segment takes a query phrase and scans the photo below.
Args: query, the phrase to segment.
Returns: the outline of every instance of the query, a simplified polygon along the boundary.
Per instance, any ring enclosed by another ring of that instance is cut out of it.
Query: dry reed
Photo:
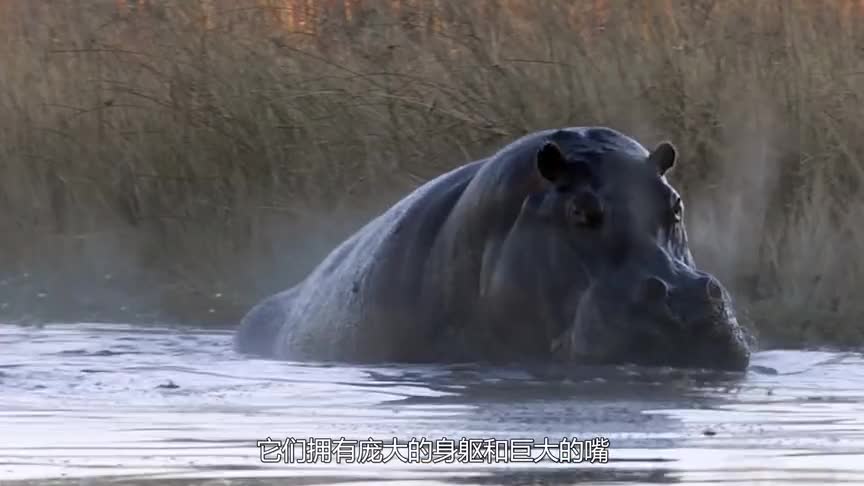
[[[230,325],[258,298],[296,282],[331,247],[374,213],[435,174],[485,154],[513,138],[535,129],[573,125],[608,125],[636,135],[646,146],[668,138],[680,146],[684,158],[673,177],[686,196],[692,244],[698,261],[729,283],[766,344],[859,344],[864,342],[864,301],[857,298],[864,285],[864,209],[861,185],[864,180],[864,32],[856,2],[795,0],[681,0],[584,2],[543,0],[402,2],[378,1],[353,2],[351,12],[317,9],[299,25],[288,2],[240,0],[150,1],[135,9],[118,9],[116,1],[7,1],[0,5],[0,205],[0,310],[6,319],[109,319],[123,321],[167,320]]]

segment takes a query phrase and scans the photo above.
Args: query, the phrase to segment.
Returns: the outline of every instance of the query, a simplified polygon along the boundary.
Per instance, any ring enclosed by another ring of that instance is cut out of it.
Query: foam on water
[[[400,484],[555,484],[575,482],[773,484],[864,483],[864,359],[860,354],[807,351],[769,351],[755,354],[752,370],[743,375],[631,367],[605,368],[442,366],[351,366],[254,360],[233,353],[230,332],[85,324],[61,324],[38,327],[0,326],[0,481],[91,484],[112,478],[128,484],[223,484],[246,477],[242,484],[319,484],[393,480]],[[609,464],[403,464],[262,464],[255,442],[268,436],[406,440],[413,438],[544,439],[604,437],[610,439]]]

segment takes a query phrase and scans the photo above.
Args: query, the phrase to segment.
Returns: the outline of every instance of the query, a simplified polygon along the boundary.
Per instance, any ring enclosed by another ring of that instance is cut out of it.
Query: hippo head
[[[651,153],[639,147],[643,153],[609,153],[594,157],[567,156],[554,142],[546,142],[537,153],[537,168],[550,187],[540,195],[529,196],[522,208],[521,220],[531,215],[531,220],[547,228],[546,234],[555,233],[559,245],[545,268],[557,267],[553,273],[577,274],[578,289],[552,296],[564,304],[558,329],[547,333],[552,352],[568,360],[600,364],[628,363],[735,370],[743,370],[749,365],[750,351],[743,330],[736,319],[729,293],[715,277],[696,268],[688,246],[684,220],[684,206],[678,192],[668,182],[665,175],[676,163],[677,153],[673,144],[663,142]]]

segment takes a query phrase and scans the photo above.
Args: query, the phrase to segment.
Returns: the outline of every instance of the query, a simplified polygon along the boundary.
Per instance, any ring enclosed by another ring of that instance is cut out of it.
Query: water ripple
[[[232,352],[230,332],[83,323],[32,327],[0,326],[0,479],[65,485],[72,478],[114,478],[116,484],[260,484],[326,484],[346,482],[448,484],[557,484],[566,482],[776,484],[864,482],[864,359],[860,354],[819,351],[768,351],[755,354],[750,371],[738,374],[631,367],[489,367],[467,364],[448,366],[351,366],[247,359]],[[452,464],[439,466],[392,463],[384,465],[273,465],[260,463],[254,441],[268,437],[391,438],[549,438],[602,436],[609,438],[611,462],[606,465],[511,464],[506,467]]]

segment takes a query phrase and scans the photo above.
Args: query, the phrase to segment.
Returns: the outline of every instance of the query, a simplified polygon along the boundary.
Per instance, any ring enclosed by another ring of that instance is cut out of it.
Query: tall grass
[[[399,2],[389,0],[356,2],[348,15],[320,8],[300,26],[285,24],[286,2],[239,0],[143,1],[138,9],[117,9],[117,1],[9,0],[0,5],[0,271],[0,312],[12,319],[173,320],[231,325],[258,298],[296,282],[335,244],[372,215],[435,174],[486,154],[515,137],[537,129],[573,125],[608,125],[636,135],[647,147],[664,138],[676,142],[684,156],[673,176],[688,201],[688,223],[696,260],[731,285],[742,309],[768,344],[830,343],[843,345],[864,343],[864,239],[864,117],[864,19],[851,1],[750,0],[609,0],[599,12],[594,3],[546,0]]]

